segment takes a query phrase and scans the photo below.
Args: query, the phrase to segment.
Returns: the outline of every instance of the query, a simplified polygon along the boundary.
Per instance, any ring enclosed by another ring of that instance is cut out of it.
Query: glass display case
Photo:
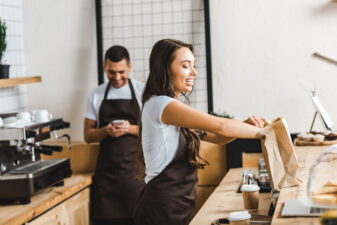
[[[307,195],[310,205],[312,206],[324,208],[337,208],[337,178],[336,174],[337,168],[337,145],[333,145],[328,147],[321,152],[313,163],[311,167],[308,175],[307,186]]]

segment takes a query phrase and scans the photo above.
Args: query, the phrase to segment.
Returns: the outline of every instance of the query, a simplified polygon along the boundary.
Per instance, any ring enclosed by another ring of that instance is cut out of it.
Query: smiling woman
[[[175,58],[172,63],[171,66],[171,70],[173,74],[173,85],[175,88],[175,96],[179,96],[182,92],[191,92],[193,87],[194,81],[194,79],[197,73],[194,67],[194,62],[195,60],[192,52],[189,48],[185,47],[181,47],[183,48],[178,49],[175,54]]]
[[[204,141],[216,143],[227,143],[237,137],[246,138],[259,138],[259,132],[264,120],[257,117],[253,117],[245,123],[225,118],[216,117],[196,110],[186,105],[178,100],[179,96],[192,91],[194,79],[197,73],[194,67],[194,58],[192,45],[176,40],[164,39],[157,42],[152,49],[150,57],[150,73],[142,97],[143,108],[141,116],[138,152],[139,159],[138,170],[138,177],[141,179],[145,177],[146,186],[136,211],[134,221],[135,225],[165,224],[170,225],[188,225],[195,205],[196,189],[198,180],[197,169],[202,168],[209,163],[199,156],[200,137],[192,130],[197,129],[203,131]]]

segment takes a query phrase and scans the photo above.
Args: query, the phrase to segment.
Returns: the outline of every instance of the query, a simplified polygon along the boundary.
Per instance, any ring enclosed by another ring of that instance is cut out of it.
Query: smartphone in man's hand
[[[113,120],[113,124],[116,125],[123,125],[125,120]]]

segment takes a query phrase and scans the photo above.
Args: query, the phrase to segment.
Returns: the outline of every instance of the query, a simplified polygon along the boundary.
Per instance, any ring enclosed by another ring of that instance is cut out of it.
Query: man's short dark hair
[[[107,50],[105,54],[105,62],[108,59],[113,62],[119,62],[125,58],[128,63],[130,62],[130,58],[128,50],[124,47],[119,45],[114,45]]]

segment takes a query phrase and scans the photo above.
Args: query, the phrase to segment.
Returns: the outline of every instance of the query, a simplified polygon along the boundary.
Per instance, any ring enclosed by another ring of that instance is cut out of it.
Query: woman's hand
[[[260,128],[263,128],[264,126],[264,122],[265,124],[266,120],[265,118],[261,118],[253,115],[253,116],[250,117],[246,120],[244,122]]]

